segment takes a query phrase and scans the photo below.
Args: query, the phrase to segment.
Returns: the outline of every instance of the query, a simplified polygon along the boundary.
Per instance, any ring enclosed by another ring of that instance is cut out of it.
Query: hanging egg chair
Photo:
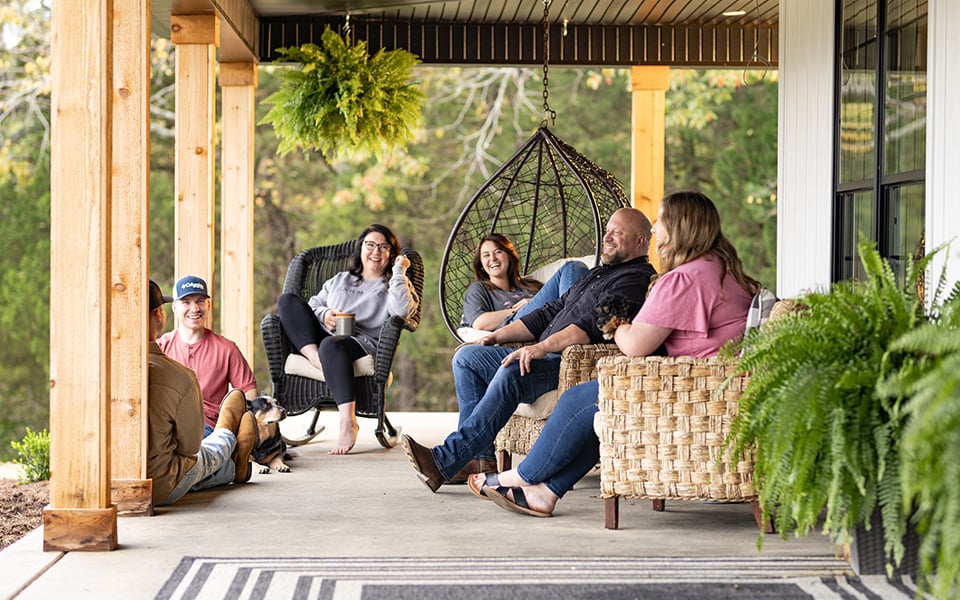
[[[520,256],[522,273],[526,275],[557,260],[575,257],[591,257],[594,265],[598,261],[607,220],[617,209],[629,206],[628,197],[615,177],[554,135],[543,122],[535,133],[476,193],[460,215],[449,237],[442,257],[439,290],[443,317],[449,332],[459,341],[464,341],[457,332],[462,316],[463,301],[467,287],[475,280],[472,262],[481,238],[490,233],[504,234],[512,240]]]

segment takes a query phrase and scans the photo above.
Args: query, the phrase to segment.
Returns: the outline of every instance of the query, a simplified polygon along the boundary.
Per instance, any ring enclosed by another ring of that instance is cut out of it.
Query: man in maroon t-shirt
[[[206,328],[206,317],[211,309],[211,301],[205,280],[196,276],[185,276],[177,281],[174,288],[174,301],[172,305],[176,326],[174,330],[158,338],[157,343],[167,356],[192,369],[196,374],[202,391],[205,427],[205,434],[209,434],[216,424],[219,414],[220,404],[230,389],[236,388],[242,391],[248,400],[258,396],[256,381],[249,365],[234,342]]]

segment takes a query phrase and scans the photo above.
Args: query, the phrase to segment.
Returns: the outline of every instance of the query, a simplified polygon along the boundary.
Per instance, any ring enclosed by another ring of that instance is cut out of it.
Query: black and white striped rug
[[[687,599],[694,600],[819,599],[913,599],[917,589],[909,582],[889,582],[882,576],[855,577],[845,561],[815,558],[732,559],[672,558],[345,558],[244,558],[184,557],[156,596],[157,600],[220,598],[224,599],[415,600],[438,600],[475,597],[487,600],[594,598],[605,600]]]

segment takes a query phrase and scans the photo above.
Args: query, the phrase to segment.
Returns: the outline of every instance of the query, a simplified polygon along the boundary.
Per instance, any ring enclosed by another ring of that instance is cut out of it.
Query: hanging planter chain
[[[549,40],[550,36],[549,25],[549,7],[551,0],[544,0],[544,9],[543,26],[544,30],[543,41],[543,96],[543,107],[545,115],[543,124],[546,125],[546,117],[549,116],[551,125],[555,125],[556,115],[556,111],[552,110],[549,105],[548,98],[549,48]]]

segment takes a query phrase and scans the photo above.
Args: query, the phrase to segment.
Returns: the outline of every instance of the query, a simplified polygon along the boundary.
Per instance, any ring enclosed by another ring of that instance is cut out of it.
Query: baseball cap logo
[[[184,297],[189,295],[198,294],[209,297],[207,290],[207,285],[204,279],[196,276],[186,276],[178,280],[175,287],[176,300],[180,300]]]

